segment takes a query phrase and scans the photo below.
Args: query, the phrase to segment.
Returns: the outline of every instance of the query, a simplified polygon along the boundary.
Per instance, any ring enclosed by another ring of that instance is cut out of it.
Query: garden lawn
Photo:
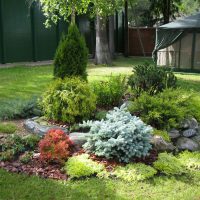
[[[200,179],[192,180],[189,178],[184,177],[170,178],[163,176],[155,178],[149,181],[145,181],[136,183],[127,183],[117,180],[103,180],[96,178],[92,178],[84,180],[69,181],[65,182],[50,180],[41,179],[37,177],[29,177],[25,175],[21,175],[13,174],[7,172],[3,170],[0,170],[0,200],[64,200],[68,199],[73,200],[119,200],[177,200],[196,200],[200,199]]]

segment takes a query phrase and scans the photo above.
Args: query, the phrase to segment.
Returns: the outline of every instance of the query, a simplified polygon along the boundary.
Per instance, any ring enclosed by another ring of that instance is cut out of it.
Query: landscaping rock
[[[179,150],[184,150],[195,151],[199,150],[199,146],[200,148],[199,144],[191,139],[183,137],[179,138],[176,145]]]
[[[156,135],[152,137],[151,143],[154,145],[155,149],[159,152],[165,152],[163,151],[171,152],[175,150],[177,148],[171,143],[169,143],[164,140],[161,136]]]
[[[69,136],[70,140],[74,143],[75,147],[80,148],[86,143],[88,138],[90,135],[89,133],[73,132],[75,133],[70,133]]]
[[[186,129],[198,129],[198,123],[196,119],[194,118],[190,118],[192,119],[187,119],[184,121],[183,122],[181,125],[181,128]]]
[[[183,131],[183,136],[189,138],[195,136],[197,133],[198,132],[194,129],[190,129]]]
[[[32,133],[37,134],[40,136],[44,136],[50,129],[58,129],[63,130],[67,135],[68,131],[66,128],[63,128],[58,126],[52,125],[54,126],[46,125],[41,125],[35,121],[34,120],[35,118],[31,119],[29,119],[24,122],[24,128],[28,131]]]
[[[200,145],[200,135],[198,135],[191,138],[191,139],[196,142]]]
[[[168,133],[170,138],[173,139],[175,139],[181,136],[179,130],[175,129],[173,129]]]

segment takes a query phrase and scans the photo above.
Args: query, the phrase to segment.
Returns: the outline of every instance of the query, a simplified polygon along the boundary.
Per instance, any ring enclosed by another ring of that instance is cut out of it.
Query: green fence
[[[0,0],[0,63],[24,62],[25,61],[36,61],[49,60],[53,59],[55,52],[57,46],[61,37],[62,33],[67,31],[68,25],[66,22],[61,21],[56,25],[52,25],[51,29],[46,29],[44,26],[45,19],[41,11],[40,5],[35,3],[30,6],[27,0]],[[95,47],[95,33],[94,22],[86,16],[78,16],[77,19],[77,24],[80,30],[85,37],[90,54],[94,55]],[[115,15],[115,43],[117,52],[123,52],[124,36],[123,38],[124,26],[124,18],[123,13]]]

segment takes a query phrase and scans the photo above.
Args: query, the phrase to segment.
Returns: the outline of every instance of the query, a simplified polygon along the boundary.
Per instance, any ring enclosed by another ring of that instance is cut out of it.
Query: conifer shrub
[[[113,175],[125,181],[131,182],[136,181],[140,181],[148,179],[154,176],[157,172],[153,167],[140,163],[137,163],[133,164],[129,164],[124,167],[120,166],[117,167],[112,174]]]
[[[133,69],[133,73],[129,78],[128,83],[137,96],[139,96],[142,92],[146,92],[151,95],[154,95],[158,93],[163,91],[164,89],[171,88],[175,88],[177,83],[177,79],[173,73],[172,71],[166,70],[166,69],[162,67],[158,67],[154,65],[151,65],[147,63],[144,63],[146,64],[136,66],[135,65]]]
[[[164,152],[166,153],[160,153],[158,156],[158,160],[153,163],[154,168],[163,173],[167,175],[180,175],[184,173],[186,173],[186,169],[184,165],[174,156],[171,154]]]
[[[84,81],[77,77],[73,77],[75,78],[65,78],[64,80],[60,79],[55,80],[50,86],[44,94],[41,103],[40,103],[43,110],[44,114],[47,119],[55,120],[55,121],[71,123],[79,122],[83,119],[89,119],[93,112],[96,108],[96,97],[93,93],[87,82]]]
[[[63,162],[69,157],[71,148],[72,148],[73,143],[72,142],[66,134],[61,130],[51,129],[39,143],[39,145],[40,157],[42,161],[50,162],[54,161],[62,163]]]
[[[149,93],[144,93],[139,97],[129,106],[129,110],[132,114],[136,114],[146,123],[152,126],[157,129],[162,130],[169,130],[173,128],[178,128],[180,124],[184,119],[192,116],[199,120],[200,118],[200,105],[198,99],[195,98],[193,94],[187,93],[179,89],[167,89],[163,91],[163,92],[153,96],[148,94]]]
[[[83,155],[74,156],[68,159],[68,160],[65,165],[65,170],[68,175],[72,178],[76,178],[85,177],[89,176],[94,175],[104,170],[104,166],[95,162],[90,159],[88,154],[81,154]]]
[[[80,126],[86,127],[90,127],[90,135],[84,147],[86,151],[93,153],[98,156],[104,157],[108,159],[115,159],[121,162],[125,162],[126,163],[130,162],[132,158],[137,157],[143,157],[148,155],[150,148],[151,150],[150,140],[152,132],[152,128],[143,123],[139,118],[131,115],[126,109],[125,105],[122,105],[121,108],[114,108],[114,110],[107,113],[105,120],[97,121],[92,122],[92,121],[85,122]]]
[[[85,79],[86,79],[87,75],[86,70],[88,58],[88,51],[84,37],[81,35],[76,25],[75,24],[71,24],[69,28],[67,36],[64,36],[61,40],[56,52],[54,62],[54,76],[62,79],[67,76],[67,77],[72,76],[79,76]]]

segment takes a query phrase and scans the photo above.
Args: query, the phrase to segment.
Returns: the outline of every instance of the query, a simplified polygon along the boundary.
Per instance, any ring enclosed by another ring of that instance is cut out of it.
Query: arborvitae
[[[88,58],[88,51],[84,37],[81,35],[76,25],[75,24],[71,24],[69,28],[67,36],[64,36],[61,40],[56,52],[54,62],[54,76],[60,78],[75,76],[79,76],[85,79],[87,78],[86,70]]]

